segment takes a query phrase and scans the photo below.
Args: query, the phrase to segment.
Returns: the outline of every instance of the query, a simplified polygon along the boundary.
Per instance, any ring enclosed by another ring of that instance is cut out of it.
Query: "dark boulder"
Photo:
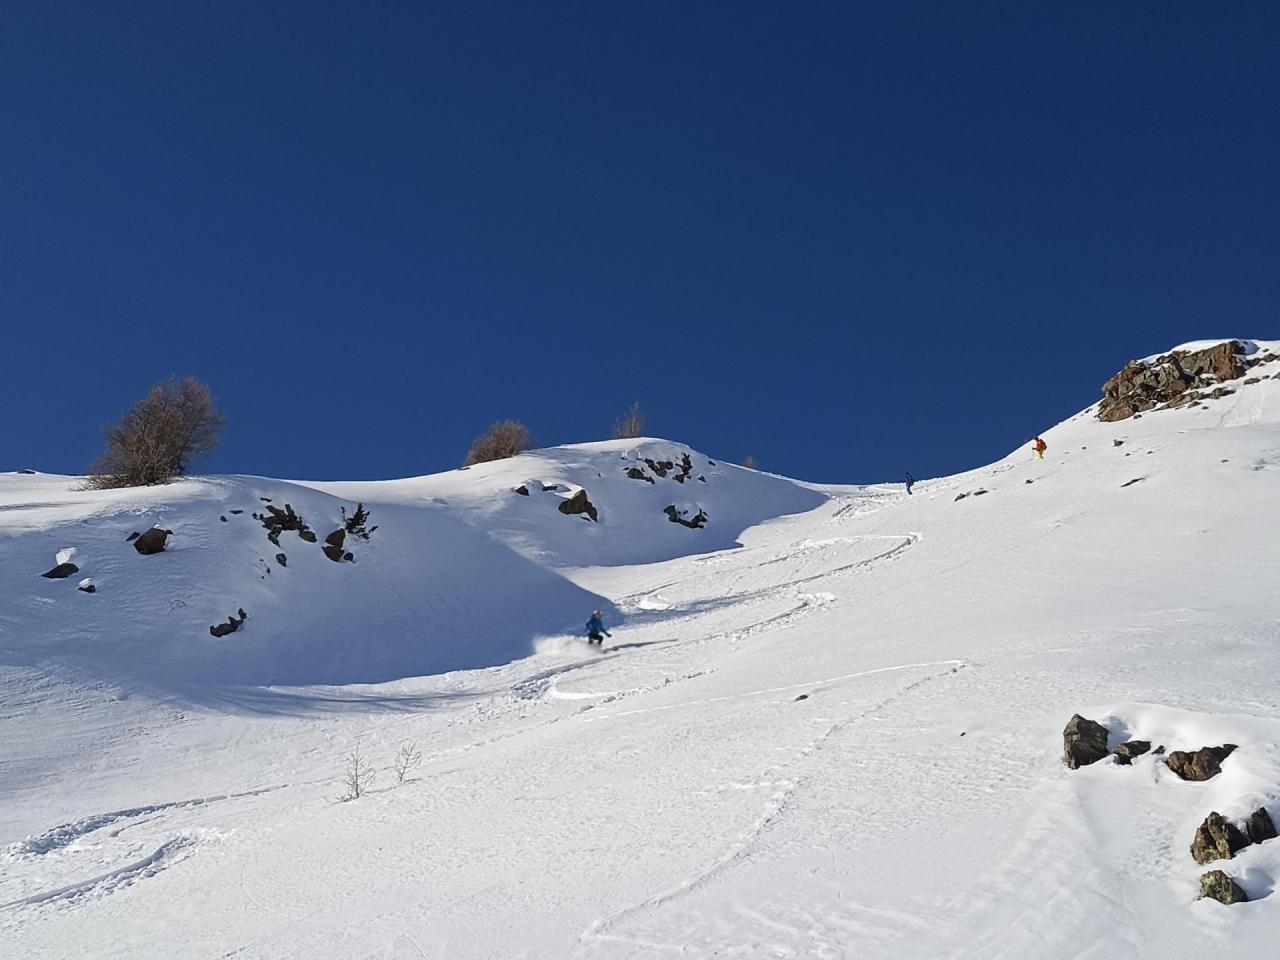
[[[91,582],[84,582],[77,587],[79,591],[91,594],[96,593],[97,589],[95,585]]]
[[[1122,765],[1130,765],[1133,759],[1150,751],[1152,744],[1148,741],[1131,740],[1121,744],[1114,751],[1115,763]]]
[[[528,497],[530,493],[526,485],[521,485],[513,489],[515,493],[522,496]]]
[[[1206,781],[1217,775],[1221,770],[1221,763],[1237,748],[1233,743],[1215,747],[1205,747],[1195,751],[1174,751],[1168,754],[1166,761],[1169,768],[1182,779],[1188,781]]]
[[[670,521],[692,529],[699,529],[704,527],[709,518],[703,510],[699,509],[692,519],[686,516],[687,511],[679,511],[673,503],[662,510],[668,517]]]
[[[310,543],[317,543],[317,535],[312,531],[308,529],[298,531],[299,538],[304,541]]]
[[[221,638],[237,631],[247,619],[247,615],[241,607],[237,612],[239,616],[230,616],[227,622],[213,625],[209,629],[212,636],[216,638]]]
[[[1196,830],[1190,849],[1191,854],[1196,863],[1205,864],[1220,859],[1230,859],[1240,850],[1249,845],[1249,840],[1237,827],[1216,812],[1211,812]]]
[[[1064,730],[1063,736],[1064,746],[1064,761],[1068,767],[1074,769],[1097,762],[1108,755],[1107,741],[1108,735],[1106,728],[1096,722],[1075,714],[1069,721]]]
[[[165,551],[167,537],[173,534],[171,530],[154,527],[138,536],[133,542],[134,549],[141,555],[151,555]]]
[[[140,532],[134,531],[126,538],[126,542],[132,542],[136,540],[140,536]]]
[[[1248,897],[1234,880],[1220,870],[1213,870],[1203,875],[1200,879],[1200,898],[1212,899],[1227,905],[1249,901]]]
[[[73,563],[67,562],[57,564],[54,568],[40,575],[49,579],[62,579],[79,572],[79,567]]]
[[[641,469],[633,466],[626,471],[626,476],[632,479],[647,482],[651,484],[655,483],[654,479],[648,475]]]
[[[1257,844],[1277,837],[1276,827],[1266,808],[1260,807],[1249,816],[1245,823],[1245,831],[1251,843]]]
[[[326,543],[322,546],[322,550],[326,557],[334,562],[341,563],[346,557],[341,547]]]
[[[287,555],[282,552],[275,555],[276,562],[282,567],[287,567]]]
[[[326,545],[330,545],[338,548],[342,548],[345,542],[346,532],[344,528],[338,528],[325,537],[324,541]]]
[[[593,521],[598,521],[598,509],[589,501],[586,489],[581,489],[569,498],[561,501],[558,508],[561,513],[568,515],[584,515]]]

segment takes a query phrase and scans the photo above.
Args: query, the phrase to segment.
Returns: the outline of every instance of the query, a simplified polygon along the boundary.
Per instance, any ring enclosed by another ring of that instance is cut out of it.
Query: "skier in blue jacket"
[[[602,645],[603,640],[603,636],[611,636],[604,627],[600,610],[596,610],[586,624],[586,631],[589,644],[593,643]]]

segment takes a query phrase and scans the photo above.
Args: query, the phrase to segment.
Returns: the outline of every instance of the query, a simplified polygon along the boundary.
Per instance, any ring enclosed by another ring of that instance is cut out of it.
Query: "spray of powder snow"
[[[584,642],[582,638],[571,635],[561,634],[536,636],[532,642],[533,652],[540,655],[561,656],[581,653]]]

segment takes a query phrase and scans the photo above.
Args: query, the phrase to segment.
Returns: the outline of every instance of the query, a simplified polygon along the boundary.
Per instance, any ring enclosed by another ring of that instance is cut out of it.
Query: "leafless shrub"
[[[532,445],[532,438],[530,432],[521,422],[514,420],[507,420],[493,423],[487,431],[474,441],[467,455],[464,465],[468,466],[513,457],[529,449]]]
[[[645,420],[637,400],[632,404],[615,423],[613,430],[613,439],[635,439],[645,436]]]
[[[368,528],[367,524],[371,513],[363,507],[363,503],[359,503],[353,513],[349,517],[346,512],[345,506],[341,507],[344,528],[347,534],[366,540],[370,540],[370,535],[378,529],[378,524]]]
[[[748,469],[754,470],[758,470],[757,462],[753,456],[748,455],[743,461],[742,466]]]
[[[370,789],[376,777],[376,771],[368,760],[361,755],[358,741],[348,758],[343,780],[345,791],[338,799],[345,802],[358,799]]]
[[[399,784],[405,783],[406,778],[420,765],[422,758],[421,753],[413,742],[409,742],[402,745],[395,759],[394,770]]]
[[[152,387],[146,396],[131,407],[118,424],[105,426],[106,452],[90,468],[89,486],[100,489],[165,483],[184,474],[195,459],[215,448],[219,432],[227,418],[216,410],[209,386],[191,376],[184,380],[172,377]]]

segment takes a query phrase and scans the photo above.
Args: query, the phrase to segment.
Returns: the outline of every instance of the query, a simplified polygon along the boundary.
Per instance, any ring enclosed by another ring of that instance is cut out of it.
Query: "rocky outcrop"
[[[230,616],[227,622],[213,625],[209,628],[212,636],[216,638],[221,638],[237,631],[243,624],[247,618],[247,615],[242,607],[237,612],[239,616]]]
[[[304,520],[295,512],[290,504],[286,503],[283,511],[268,504],[263,514],[254,513],[253,517],[261,522],[267,531],[267,538],[275,546],[280,547],[279,538],[280,534],[287,531],[298,532],[300,536],[311,532]],[[315,542],[313,534],[308,542]],[[265,501],[268,498],[259,498]]]
[[[1119,745],[1113,753],[1115,763],[1121,765],[1130,765],[1133,759],[1150,751],[1152,744],[1148,741],[1131,740]]]
[[[586,489],[580,489],[569,498],[561,501],[558,508],[561,513],[568,515],[582,515],[593,521],[598,521],[598,509],[590,502]]]
[[[1184,781],[1207,781],[1221,772],[1221,764],[1236,748],[1236,744],[1226,744],[1218,747],[1205,747],[1195,751],[1172,751],[1166,759],[1167,766]]]
[[[172,531],[158,527],[154,527],[138,536],[132,541],[135,549],[140,555],[150,555],[165,551],[167,538],[172,535]]]
[[[669,471],[675,468],[674,462],[669,460],[657,461],[648,458],[644,458],[644,462],[649,466],[650,470],[660,478],[665,478]]]
[[[517,495],[528,497],[530,494],[528,489],[526,485],[521,485],[513,489]]]
[[[1204,864],[1220,859],[1230,859],[1240,850],[1249,845],[1249,839],[1233,824],[1216,812],[1211,812],[1197,829],[1190,848],[1193,859],[1199,864]]]
[[[651,484],[655,483],[654,479],[647,475],[642,469],[632,466],[626,472],[626,476],[632,479],[647,482]]]
[[[287,555],[282,552],[276,554],[275,557],[276,563],[283,568],[287,568]]]
[[[344,550],[346,532],[345,528],[339,528],[326,536],[322,549],[326,557],[335,562],[354,562],[354,555]]]
[[[1105,727],[1076,713],[1069,721],[1064,730],[1063,736],[1064,746],[1064,762],[1070,768],[1074,769],[1094,763],[1108,755],[1108,735]]]
[[[61,562],[40,576],[50,579],[63,579],[79,572],[79,567],[73,563],[67,562]]]
[[[1200,879],[1200,898],[1212,899],[1227,905],[1249,901],[1248,897],[1234,880],[1220,870],[1213,870],[1203,875]]]
[[[1106,423],[1130,418],[1141,412],[1167,405],[1176,406],[1192,403],[1201,398],[1190,391],[1242,377],[1246,369],[1241,345],[1236,341],[1228,341],[1199,351],[1174,351],[1149,362],[1132,361],[1103,385],[1103,400],[1098,407],[1097,418]]]
[[[1260,807],[1249,816],[1245,823],[1245,830],[1250,843],[1257,844],[1277,837],[1277,832],[1274,822],[1265,808]]]
[[[84,578],[78,585],[78,590],[89,594],[96,593],[97,589],[91,578]]]
[[[688,511],[681,511],[674,504],[666,506],[663,511],[668,517],[670,521],[692,529],[699,529],[704,527],[709,518],[703,510],[699,509],[693,517],[687,517]]]

